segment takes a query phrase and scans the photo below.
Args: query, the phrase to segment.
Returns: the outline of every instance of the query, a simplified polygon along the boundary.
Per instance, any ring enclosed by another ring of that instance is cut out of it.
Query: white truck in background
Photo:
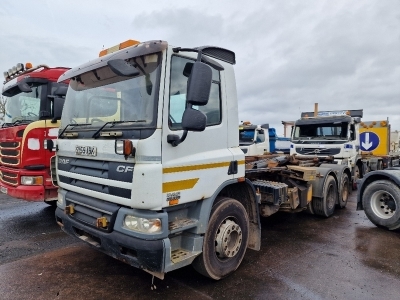
[[[246,121],[239,125],[239,145],[241,149],[245,154],[246,156],[257,155],[262,155],[270,152],[269,129],[269,124],[255,125],[251,124],[251,122]]]
[[[351,169],[352,175],[351,181],[354,190],[357,186],[357,180],[361,178],[370,171],[383,169],[390,166],[399,164],[399,155],[395,153],[390,152],[390,126],[388,121],[378,121],[362,122],[363,110],[316,111],[314,112],[303,112],[300,119],[295,122],[292,132],[290,154],[294,155],[325,158],[332,157],[332,162],[338,164],[347,166]]]

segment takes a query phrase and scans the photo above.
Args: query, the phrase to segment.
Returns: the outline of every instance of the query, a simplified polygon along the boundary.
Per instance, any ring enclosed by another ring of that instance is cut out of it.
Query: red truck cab
[[[54,101],[65,96],[67,83],[57,83],[58,78],[69,68],[59,67],[51,68],[45,65],[34,67],[29,62],[25,65],[19,64],[4,73],[5,80],[1,94],[6,98],[4,121],[0,129],[0,192],[7,194],[12,197],[30,201],[45,201],[52,204],[57,198],[57,187],[52,184],[50,165],[50,158],[55,155],[54,148],[58,133],[59,122],[54,117]]]

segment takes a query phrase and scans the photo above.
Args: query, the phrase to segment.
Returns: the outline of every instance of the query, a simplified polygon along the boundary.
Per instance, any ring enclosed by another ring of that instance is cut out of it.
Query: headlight
[[[43,177],[41,176],[21,176],[21,184],[24,185],[43,185]]]
[[[123,226],[127,229],[134,231],[145,233],[156,233],[161,231],[161,220],[157,218],[153,219],[141,218],[129,215],[125,215],[124,222]]]

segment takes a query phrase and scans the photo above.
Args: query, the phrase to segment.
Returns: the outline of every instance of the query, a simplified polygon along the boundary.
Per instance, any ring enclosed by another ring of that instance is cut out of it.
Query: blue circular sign
[[[379,145],[380,141],[379,137],[376,133],[372,132],[362,132],[364,133],[360,133],[360,147],[362,151],[371,151],[376,149]]]

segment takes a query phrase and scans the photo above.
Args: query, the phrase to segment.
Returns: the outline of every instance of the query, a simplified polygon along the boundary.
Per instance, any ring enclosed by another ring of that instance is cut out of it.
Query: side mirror
[[[18,83],[18,88],[19,88],[21,92],[26,92],[24,93],[31,92],[32,92],[32,90],[30,86],[24,81],[22,81]]]
[[[182,119],[182,128],[185,130],[190,131],[194,131],[198,132],[200,131],[204,131],[206,124],[207,119],[204,113],[201,112],[197,110],[191,108],[187,108],[184,112]]]
[[[187,103],[194,105],[203,106],[207,104],[209,99],[211,89],[212,77],[212,72],[211,67],[203,63],[196,61],[193,65],[188,81],[187,96]]]
[[[45,140],[45,148],[51,152],[52,152],[54,147],[54,143],[52,139],[48,139],[50,140]]]
[[[51,122],[54,123],[61,119],[62,112],[65,100],[65,99],[60,97],[56,97],[54,98],[53,109],[53,118]]]
[[[107,62],[107,64],[110,68],[116,75],[129,77],[132,76],[136,76],[140,74],[140,72],[132,65],[126,61],[122,59],[115,59]]]

